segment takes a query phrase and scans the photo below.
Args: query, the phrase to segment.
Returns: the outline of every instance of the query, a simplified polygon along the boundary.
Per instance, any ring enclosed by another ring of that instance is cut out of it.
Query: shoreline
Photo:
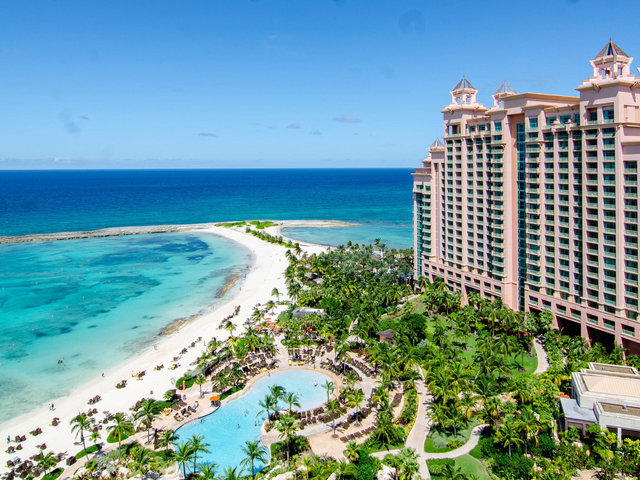
[[[2,465],[14,457],[27,458],[40,451],[35,445],[47,443],[47,450],[65,451],[72,456],[82,449],[71,430],[69,422],[76,414],[94,407],[100,412],[107,410],[112,413],[128,410],[139,398],[152,396],[157,399],[161,398],[166,390],[173,388],[176,379],[191,366],[211,338],[225,339],[229,336],[228,332],[219,328],[223,319],[233,313],[237,305],[241,306],[240,314],[233,319],[239,330],[243,329],[244,320],[249,317],[255,305],[269,301],[273,287],[285,292],[284,272],[288,263],[285,254],[286,248],[265,242],[244,232],[244,228],[232,228],[206,224],[194,226],[155,226],[153,233],[193,230],[221,236],[247,248],[252,253],[252,262],[245,276],[235,280],[235,293],[211,311],[193,318],[177,319],[185,322],[180,325],[172,323],[165,326],[171,331],[156,337],[157,343],[145,348],[128,360],[111,368],[100,377],[90,379],[67,394],[53,400],[56,407],[54,411],[49,410],[48,406],[42,405],[24,412],[21,416],[0,424],[0,435],[14,439],[16,435],[26,435],[27,439],[22,444],[23,449],[11,454],[6,453],[7,443],[0,453],[0,461]],[[144,370],[148,373],[140,380],[136,380],[130,373]],[[100,394],[103,400],[89,406],[88,399]],[[168,369],[174,357],[180,357],[178,361],[179,367],[174,370]],[[44,432],[36,437],[28,433],[39,426]],[[125,388],[116,390],[115,385],[124,379],[128,381]],[[50,425],[54,417],[60,417],[60,424],[55,427]],[[120,233],[120,235],[144,233],[134,227],[135,233]],[[154,370],[155,365],[166,365],[163,370]],[[320,246],[311,249],[319,252],[327,249]],[[114,230],[130,232],[130,228]],[[184,354],[180,353],[184,347],[188,351]],[[54,234],[58,240],[62,239],[59,234]],[[75,236],[63,239],[79,238]]]
[[[0,244],[12,244],[82,239],[89,238],[101,238],[121,236],[155,234],[192,231],[202,231],[213,227],[230,228],[224,225],[237,223],[230,221],[228,222],[215,222],[191,224],[186,224],[112,227],[94,230],[43,233],[26,235],[10,236],[0,236]],[[325,228],[356,226],[360,224],[336,220],[278,220],[266,219],[261,221],[270,221],[278,224],[277,228],[302,227],[310,227]]]

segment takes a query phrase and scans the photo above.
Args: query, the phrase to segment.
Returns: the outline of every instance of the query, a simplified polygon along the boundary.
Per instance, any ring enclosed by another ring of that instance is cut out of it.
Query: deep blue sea
[[[334,244],[345,243],[350,240],[360,243],[380,238],[390,246],[411,247],[412,185],[411,169],[264,169],[260,170],[167,170],[73,171],[0,171],[0,236],[97,229],[106,227],[169,224],[182,224],[251,219],[330,219],[361,223],[361,226],[327,232],[316,229],[296,229],[286,233],[299,239]]]
[[[203,312],[222,300],[216,294],[231,275],[243,276],[251,261],[249,253],[234,243],[210,234],[174,233],[0,245],[0,405],[0,423],[31,407],[46,403],[141,351],[153,341],[162,327],[179,318]],[[171,170],[103,171],[0,171],[0,236],[98,229],[103,227],[198,223],[250,219],[329,219],[360,223],[357,227],[287,229],[286,234],[296,239],[335,245],[352,241],[361,243],[380,238],[390,246],[407,247],[411,246],[412,181],[409,169],[387,170]]]

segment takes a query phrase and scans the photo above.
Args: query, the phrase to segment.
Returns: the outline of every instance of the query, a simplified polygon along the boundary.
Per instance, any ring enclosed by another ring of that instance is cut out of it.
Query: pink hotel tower
[[[638,164],[640,160],[640,77],[630,73],[632,58],[610,40],[590,63],[594,74],[576,88],[580,96],[565,96],[533,93],[517,93],[505,82],[493,96],[493,104],[489,109],[476,100],[477,91],[465,77],[451,90],[451,101],[444,109],[444,141],[435,140],[421,166],[414,174],[414,240],[416,277],[439,278],[466,294],[475,292],[488,299],[501,297],[506,305],[519,311],[552,311],[556,326],[571,334],[580,334],[589,340],[620,344],[634,353],[640,353],[638,225]]]

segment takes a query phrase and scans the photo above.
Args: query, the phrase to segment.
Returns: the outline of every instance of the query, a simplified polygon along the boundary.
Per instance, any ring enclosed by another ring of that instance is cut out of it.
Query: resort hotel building
[[[486,107],[477,101],[477,91],[465,77],[451,90],[451,102],[444,107],[444,140],[435,140],[421,166],[414,174],[414,221],[415,277],[440,278],[466,295],[473,291],[488,299],[499,297],[511,308],[522,311],[552,311],[556,325],[568,333],[609,344],[618,343],[634,353],[640,353],[640,329],[638,285],[638,164],[640,160],[640,77],[631,73],[631,57],[610,40],[590,62],[593,74],[576,88],[578,97],[535,93],[517,93],[506,82],[493,94],[493,105]]]

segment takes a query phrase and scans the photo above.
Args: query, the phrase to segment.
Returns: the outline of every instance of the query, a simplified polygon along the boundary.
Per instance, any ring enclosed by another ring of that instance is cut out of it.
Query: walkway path
[[[548,356],[545,349],[540,340],[537,337],[534,341],[534,346],[536,353],[538,361],[538,365],[533,374],[540,374],[544,373],[548,370],[549,366]]]
[[[465,444],[458,448],[447,452],[437,453],[425,453],[426,459],[435,459],[454,458],[470,453],[470,451],[478,445],[481,435],[483,429],[489,425],[483,424],[475,427],[472,431],[468,440]]]
[[[424,443],[429,431],[429,420],[427,412],[428,406],[431,401],[431,397],[423,380],[416,383],[416,388],[418,395],[418,409],[415,422],[409,434],[405,443],[405,447],[415,449],[419,459],[420,468],[419,472],[421,479],[431,479],[430,474],[426,465],[427,455],[424,449]],[[373,453],[372,455],[378,458],[382,459],[388,454],[397,454],[400,449]]]

